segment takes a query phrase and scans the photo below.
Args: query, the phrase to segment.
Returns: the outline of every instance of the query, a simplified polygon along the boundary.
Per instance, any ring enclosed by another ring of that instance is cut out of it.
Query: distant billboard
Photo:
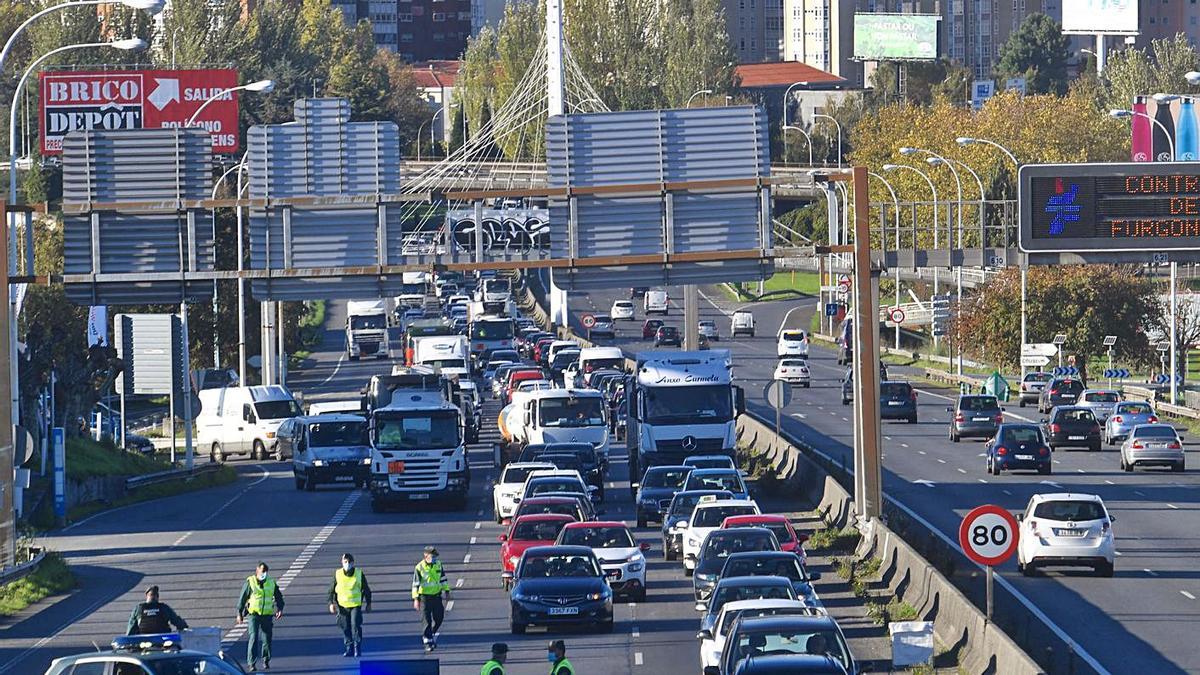
[[[936,15],[857,13],[854,17],[854,59],[871,61],[933,59],[938,58],[938,24],[940,17]]]
[[[1127,35],[1139,33],[1139,0],[1062,0],[1062,25],[1064,33],[1101,34],[1114,34]]]
[[[237,71],[233,69],[185,70],[48,71],[40,73],[40,96],[41,150],[44,155],[61,154],[63,138],[72,131],[182,127],[208,98],[237,84]],[[195,125],[212,133],[214,152],[233,153],[239,148],[238,103],[236,93],[230,93],[212,102],[195,121]]]

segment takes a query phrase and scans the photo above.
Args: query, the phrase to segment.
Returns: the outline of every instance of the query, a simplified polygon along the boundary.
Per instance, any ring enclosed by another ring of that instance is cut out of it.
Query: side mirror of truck
[[[738,415],[744,414],[746,408],[745,393],[741,386],[734,386],[735,406],[735,410]]]

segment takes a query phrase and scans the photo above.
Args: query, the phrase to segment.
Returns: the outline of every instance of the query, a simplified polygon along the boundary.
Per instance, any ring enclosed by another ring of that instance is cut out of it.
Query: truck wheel
[[[214,442],[211,450],[210,457],[211,461],[219,463],[223,463],[226,461],[226,457],[222,447],[219,442]]]

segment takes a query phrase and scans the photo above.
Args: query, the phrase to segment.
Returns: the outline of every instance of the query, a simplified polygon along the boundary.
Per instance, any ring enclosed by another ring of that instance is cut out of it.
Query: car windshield
[[[717,588],[712,597],[711,610],[716,613],[725,603],[744,600],[774,599],[779,600],[796,600],[795,592],[791,585],[755,585],[738,586],[724,585]]]
[[[578,480],[574,478],[562,478],[548,477],[535,479],[529,484],[528,494],[535,495],[548,493],[567,492],[583,492],[583,488]]]
[[[386,316],[382,315],[361,315],[350,317],[351,330],[381,330],[386,328]]]
[[[1009,427],[1004,430],[1002,437],[1002,442],[1012,444],[1040,443],[1041,439],[1040,433],[1037,428],[1029,426],[1021,426],[1019,427]]]
[[[729,559],[722,571],[722,575],[727,577],[746,576],[781,576],[794,582],[808,580],[796,556],[789,554],[785,556],[774,556],[767,558],[744,557]]]
[[[155,675],[230,675],[239,672],[215,656],[185,654],[166,659],[157,659],[144,661],[142,665]],[[136,667],[127,671],[131,674],[141,675],[144,671]],[[122,664],[116,664],[117,668],[114,672],[119,675],[126,671],[121,668]],[[75,672],[83,672],[80,667],[76,667]]]
[[[783,340],[794,341],[799,341],[803,340],[805,336],[803,332],[797,331],[787,331],[782,334]]]
[[[498,340],[511,339],[514,334],[514,324],[510,321],[479,321],[471,325],[471,339],[476,340]]]
[[[1089,392],[1084,396],[1084,400],[1088,402],[1105,403],[1115,403],[1119,401],[1119,395],[1115,392]]]
[[[1124,403],[1117,406],[1115,412],[1136,415],[1147,415],[1152,414],[1152,409],[1150,405],[1146,403]]]
[[[466,364],[465,360],[461,358],[448,358],[444,359],[431,359],[423,361],[419,364],[437,369],[452,368],[465,368]]]
[[[758,632],[738,631],[736,636],[737,644],[731,646],[739,660],[762,656],[799,654],[828,655],[845,665],[848,661],[836,632],[828,629],[821,629],[814,631],[783,631],[773,630]]]
[[[345,421],[343,422],[323,422],[309,425],[310,447],[326,447],[343,446],[368,445],[366,421]]]
[[[993,411],[999,409],[999,404],[997,398],[990,396],[965,396],[960,399],[959,409],[963,411]]]
[[[702,508],[697,509],[693,515],[693,527],[697,528],[714,527],[719,527],[727,517],[743,515],[756,515],[754,506],[747,504],[745,505],[732,505]]]
[[[777,549],[769,532],[730,532],[716,531],[706,538],[701,556],[706,558],[714,556],[723,559],[735,553],[758,551],[772,551]],[[726,576],[740,576],[732,573]]]
[[[493,293],[505,293],[510,292],[510,285],[508,279],[489,279],[484,281],[484,285],[486,292]]]
[[[556,353],[551,363],[553,368],[560,369],[564,369],[569,365],[577,360],[580,354],[580,350],[570,349]]]
[[[1172,427],[1166,426],[1140,426],[1135,429],[1133,433],[1133,437],[1138,438],[1165,438],[1174,440],[1176,437],[1176,432]]]
[[[740,493],[745,492],[741,478],[736,471],[700,471],[691,473],[685,485],[685,489],[713,489],[728,490],[734,493]]]
[[[733,418],[733,398],[729,384],[715,384],[679,387],[650,387],[643,390],[642,397],[646,410],[645,420],[647,424],[694,423],[717,423],[729,421]]]
[[[292,399],[285,400],[261,401],[256,403],[255,406],[258,418],[271,420],[276,419],[285,419],[300,416],[302,412],[298,404]]]
[[[908,397],[911,391],[911,386],[905,383],[882,383],[880,387],[881,395],[885,397]]]
[[[1055,521],[1085,521],[1098,520],[1105,517],[1104,510],[1101,504],[1095,501],[1085,500],[1056,500],[1042,502],[1035,507],[1033,517]]]
[[[1094,415],[1090,410],[1084,409],[1078,409],[1072,410],[1068,409],[1059,411],[1055,418],[1055,422],[1082,423],[1094,423],[1096,420]]]
[[[594,549],[617,548],[634,548],[635,544],[628,529],[623,527],[583,527],[564,530],[560,544],[587,546]]]
[[[591,556],[579,555],[547,555],[532,557],[527,556],[521,566],[520,578],[580,577],[600,577],[601,572],[595,560]]]
[[[514,527],[510,540],[535,541],[555,541],[567,521],[561,520],[538,520],[518,522]]]
[[[604,425],[605,421],[603,412],[604,408],[603,400],[598,396],[594,395],[589,397],[546,398],[539,403],[540,424],[544,427],[579,427]]]
[[[591,372],[603,369],[609,369],[618,370],[624,366],[624,357],[609,358],[589,359],[584,363],[584,372]]]
[[[460,443],[460,426],[457,411],[440,411],[438,412],[425,412],[377,414],[375,425],[376,447],[385,450],[421,450],[457,447]]]
[[[659,468],[648,470],[645,476],[642,486],[648,488],[673,488],[677,489],[682,487],[686,481],[691,469]]]

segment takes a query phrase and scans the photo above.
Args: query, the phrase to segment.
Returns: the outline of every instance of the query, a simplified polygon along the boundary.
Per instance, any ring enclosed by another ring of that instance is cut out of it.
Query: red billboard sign
[[[237,71],[233,69],[185,70],[52,71],[40,73],[40,109],[42,154],[60,154],[63,136],[72,131],[97,129],[166,128],[183,126],[208,98],[237,84]],[[206,107],[192,126],[204,128],[212,134],[214,152],[235,153],[239,147],[238,102],[235,92],[226,94]]]

